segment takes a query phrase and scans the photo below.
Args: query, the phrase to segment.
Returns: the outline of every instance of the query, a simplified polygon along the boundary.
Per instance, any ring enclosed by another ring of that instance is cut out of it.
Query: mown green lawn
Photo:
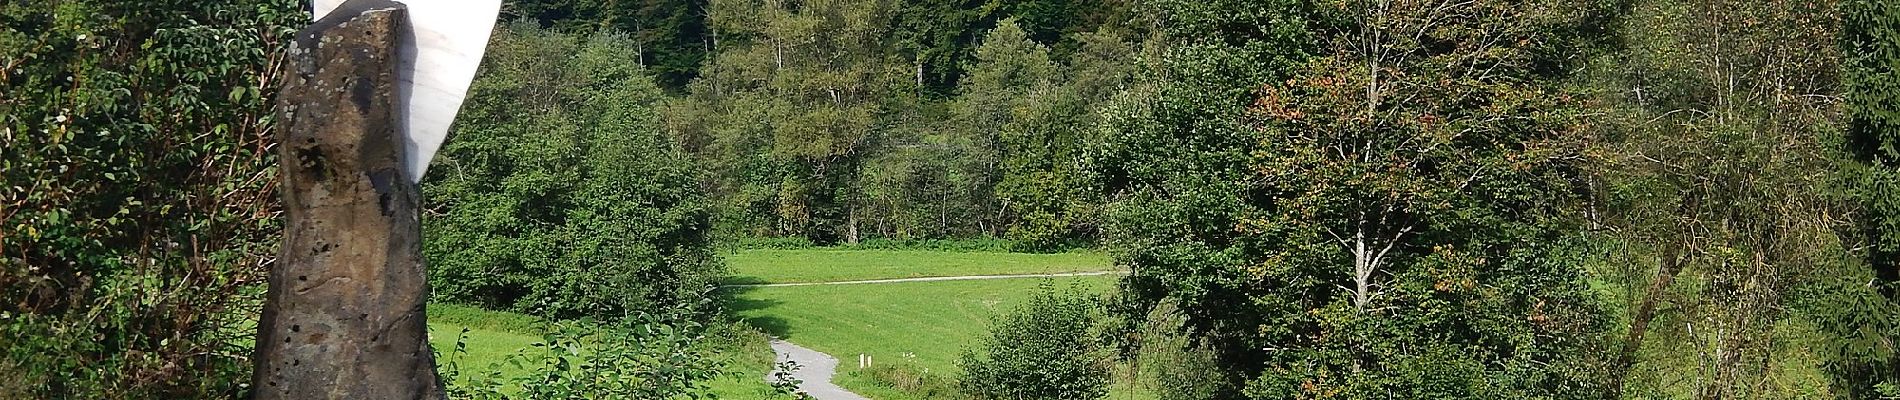
[[[437,361],[440,369],[446,375],[452,363],[456,366],[459,375],[463,377],[486,375],[487,371],[500,370],[506,375],[520,374],[521,368],[513,367],[502,361],[518,350],[531,348],[531,344],[542,341],[540,337],[522,333],[487,329],[471,328],[464,334],[462,325],[450,323],[429,323],[430,343],[442,357]],[[457,354],[453,352],[458,339],[465,344],[465,353]]]
[[[541,337],[535,333],[536,319],[529,316],[504,312],[488,311],[472,307],[444,304],[432,304],[428,306],[429,319],[429,339],[439,356],[437,362],[440,369],[446,372],[451,363],[457,364],[461,375],[468,376],[484,374],[489,370],[500,369],[509,374],[518,373],[520,369],[505,365],[504,359],[518,350],[531,348],[531,344],[542,341]],[[459,339],[465,345],[463,353],[455,353],[455,346]]]
[[[844,375],[838,379],[839,385],[873,398],[894,400],[909,397],[880,387],[849,371],[856,370],[858,354],[868,354],[874,364],[903,363],[933,374],[960,374],[954,360],[967,348],[972,348],[987,335],[992,314],[1006,312],[1026,299],[1045,281],[1062,289],[1074,287],[1099,294],[1112,288],[1117,276],[1074,277],[889,283],[784,287],[735,288],[730,305],[739,316],[768,333],[839,358]]]
[[[1113,270],[1112,264],[1106,254],[1095,252],[1077,252],[1050,254],[955,252],[917,250],[858,250],[802,249],[798,250],[746,250],[725,256],[733,275],[726,282],[735,284],[828,282],[861,280],[977,275],[1041,274]]]

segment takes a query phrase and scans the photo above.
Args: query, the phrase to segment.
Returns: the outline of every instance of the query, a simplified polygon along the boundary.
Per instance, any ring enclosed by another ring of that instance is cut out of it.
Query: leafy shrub
[[[775,363],[767,380],[774,393],[801,399],[808,398],[808,395],[798,391],[799,387],[803,385],[803,380],[796,377],[796,372],[803,367],[793,360],[787,359]]]
[[[877,238],[865,239],[854,245],[844,244],[820,246],[803,237],[762,237],[736,239],[735,247],[739,249],[811,249],[815,248],[865,250],[924,250],[966,252],[1040,252],[1041,248],[1027,249],[1019,243],[1011,240],[994,238],[944,239],[899,239]],[[1081,243],[1066,247],[1058,246],[1053,249],[1082,248]]]
[[[1073,247],[1073,240],[1066,218],[1055,213],[1038,211],[1026,213],[1020,216],[1018,221],[1007,230],[1004,236],[1012,242],[1010,250],[1029,253],[1052,252],[1068,247]]]
[[[1188,333],[1185,319],[1171,303],[1165,302],[1149,313],[1148,317],[1141,325],[1137,334],[1139,340],[1135,362],[1137,369],[1137,383],[1151,388],[1159,400],[1208,400],[1230,390],[1224,372],[1214,358],[1213,351]]]
[[[442,371],[447,393],[454,399],[658,399],[709,398],[709,381],[716,378],[722,364],[707,344],[706,331],[703,326],[683,318],[662,318],[642,314],[612,322],[564,321],[545,324],[543,340],[508,357],[504,362],[522,372],[505,375],[501,368],[489,368],[485,375],[462,376],[461,356],[466,354],[466,336],[458,340]]]
[[[1093,334],[1094,330],[1101,318],[1100,306],[1095,299],[1078,290],[1059,292],[1046,281],[1028,301],[1011,312],[995,319],[990,336],[983,342],[981,351],[966,351],[958,362],[966,374],[962,383],[964,392],[980,398],[999,399],[1096,399],[1106,395],[1111,363],[1108,351]]]
[[[841,244],[826,246],[820,246],[803,237],[758,237],[736,239],[735,247],[739,249],[812,249],[817,248],[863,250],[924,250],[966,252],[1023,252],[1023,246],[1013,240],[994,238],[946,239],[899,239],[877,238],[865,239],[856,244]]]
[[[895,250],[927,250],[973,252],[979,251],[986,252],[1008,252],[1017,246],[1007,240],[991,238],[957,239],[880,239],[862,240],[858,245],[842,247],[858,249]]]
[[[952,400],[969,398],[960,389],[956,380],[940,372],[936,373],[920,368],[914,364],[897,363],[874,365],[856,372],[875,384],[890,388],[918,398],[937,400]]]
[[[627,61],[639,58],[633,41],[621,35],[572,36],[521,23],[497,32],[459,123],[424,185],[435,211],[424,218],[425,254],[432,263],[430,281],[438,299],[555,318],[591,317],[614,318],[628,311],[699,305],[723,269],[711,246],[711,212],[694,179],[695,167],[660,130],[653,107],[663,96],[643,69]]]
[[[801,237],[746,237],[735,240],[737,248],[748,249],[804,249],[816,247],[816,245],[807,238]]]
[[[250,373],[249,318],[260,307],[262,277],[274,255],[279,230],[271,111],[282,70],[275,64],[293,28],[309,20],[294,0],[122,1],[0,2],[0,398],[184,398],[241,396]]]

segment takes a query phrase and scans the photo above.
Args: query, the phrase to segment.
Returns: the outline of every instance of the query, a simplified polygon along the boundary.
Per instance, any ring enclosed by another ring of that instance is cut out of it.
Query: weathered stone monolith
[[[279,99],[278,136],[286,219],[284,244],[268,278],[269,290],[257,338],[252,397],[259,399],[439,399],[444,397],[427,339],[424,311],[427,289],[420,249],[417,188],[404,174],[396,111],[399,34],[407,17],[403,5],[387,0],[352,0],[296,35]]]

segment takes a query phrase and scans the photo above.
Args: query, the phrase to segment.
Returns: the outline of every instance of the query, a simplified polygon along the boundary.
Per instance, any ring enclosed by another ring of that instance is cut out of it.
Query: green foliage
[[[697,75],[701,63],[707,58],[713,39],[704,14],[710,2],[705,0],[513,0],[503,10],[502,21],[533,20],[544,26],[571,33],[626,32],[633,48],[629,59],[651,73],[660,86],[671,91],[682,91],[687,83]]]
[[[1150,387],[1160,400],[1203,400],[1215,398],[1222,393],[1231,391],[1224,371],[1218,363],[1212,350],[1192,335],[1185,319],[1171,303],[1164,303],[1153,308],[1136,331],[1136,354],[1133,360],[1138,369],[1136,377],[1137,383]]]
[[[831,282],[903,278],[1072,273],[1079,272],[1110,272],[1114,269],[1105,254],[1089,252],[1046,254],[1005,253],[998,251],[966,251],[954,249],[888,249],[822,248],[782,250],[778,249],[742,251],[726,256],[732,271],[728,283],[772,283]]]
[[[295,1],[220,0],[132,2],[92,1],[0,3],[0,336],[0,398],[179,398],[240,396],[250,370],[247,317],[258,308],[261,279],[273,255],[279,224],[271,130],[280,52],[294,25],[308,20]]]
[[[985,2],[968,0],[913,0],[899,3],[896,8],[892,33],[895,53],[901,58],[909,60],[916,70],[915,78],[921,90],[939,95],[952,93],[957,82],[962,76],[972,49],[971,42],[984,27],[984,22],[994,17],[994,10],[986,7],[972,7]]]
[[[965,372],[963,391],[980,398],[997,399],[1054,399],[1077,400],[1102,398],[1107,392],[1111,362],[1107,350],[1094,335],[1101,318],[1101,308],[1094,297],[1078,290],[1059,293],[1051,282],[1045,282],[1023,305],[994,319],[990,334],[978,351],[966,351],[958,362]]]
[[[1841,52],[1844,57],[1843,83],[1848,111],[1848,139],[1850,152],[1873,168],[1872,177],[1864,189],[1869,215],[1869,231],[1875,247],[1871,258],[1879,269],[1890,272],[1886,277],[1887,282],[1900,281],[1900,246],[1900,210],[1900,72],[1900,43],[1900,8],[1889,2],[1856,0],[1841,2],[1844,21]]]
[[[856,244],[845,244],[830,246],[819,246],[804,238],[796,237],[741,237],[733,242],[735,249],[763,249],[786,250],[815,249],[859,250],[922,250],[956,252],[1007,252],[1016,247],[1015,243],[1004,239],[992,238],[948,239],[907,239],[873,238],[864,239]]]
[[[875,235],[902,240],[991,236],[997,232],[1001,210],[995,200],[996,150],[991,137],[956,127],[956,108],[926,104],[920,115],[905,115],[903,124],[884,138],[880,152],[864,166],[865,175],[857,184],[865,189],[864,216],[876,223]],[[926,122],[910,128],[908,121],[946,119],[942,122]]]
[[[1605,280],[1628,292],[1629,329],[1620,338],[1622,350],[1610,368],[1610,393],[1647,386],[1703,397],[1774,397],[1776,388],[1761,384],[1783,374],[1768,368],[1789,339],[1780,322],[1796,319],[1786,310],[1812,299],[1827,303],[1860,301],[1802,296],[1841,288],[1830,279],[1857,275],[1848,261],[1847,222],[1841,216],[1851,214],[1840,173],[1840,106],[1837,100],[1840,56],[1833,48],[1808,44],[1832,42],[1838,31],[1830,2],[1784,1],[1663,0],[1634,3],[1624,18],[1619,49],[1598,62],[1593,78],[1602,98],[1595,122],[1596,148],[1600,218],[1614,239],[1629,245],[1625,267],[1605,274]],[[1699,360],[1644,381],[1630,372],[1669,366],[1675,361],[1642,359],[1646,334],[1694,350],[1673,355]],[[1692,323],[1697,330],[1670,329]]]
[[[710,169],[704,184],[721,203],[720,231],[731,238],[800,236],[822,246],[877,238],[905,240],[1010,236],[1022,251],[1054,251],[1088,244],[1095,234],[1092,200],[1071,173],[1092,106],[1116,91],[1130,71],[1123,63],[1132,48],[1121,40],[1125,33],[1102,33],[1126,6],[1120,2],[980,2],[941,0],[889,3],[862,0],[804,3],[712,0],[707,15],[719,49],[683,97],[662,108],[672,135]],[[1068,22],[1053,31],[1062,45],[1056,53],[1036,41],[1009,16],[1016,12],[1033,13]],[[993,25],[1007,37],[978,42]]]
[[[1030,39],[1043,46],[1052,47],[1054,59],[1065,59],[1077,52],[1083,36],[1095,32],[1112,31],[1118,37],[1137,37],[1140,33],[1128,26],[1134,1],[1122,0],[912,0],[898,3],[893,21],[894,54],[915,67],[920,91],[927,95],[952,95],[963,84],[985,31],[1012,25],[1020,26]]]
[[[466,328],[449,356],[441,374],[451,399],[696,399],[709,397],[709,382],[716,378],[721,365],[705,345],[705,328],[687,319],[653,317],[643,314],[615,322],[567,321],[548,323],[542,329],[542,340],[507,357],[504,362],[521,372],[505,375],[500,368],[489,368],[485,374],[464,376],[462,358],[467,353]]]
[[[1894,394],[1881,394],[1880,385],[1900,385],[1900,352],[1896,352],[1896,332],[1900,332],[1900,306],[1890,298],[1884,297],[1868,282],[1879,282],[1878,278],[1863,271],[1821,278],[1819,282],[1796,292],[1798,310],[1814,321],[1824,334],[1816,351],[1822,358],[1822,368],[1834,382],[1836,391],[1846,398],[1872,398],[1878,396],[1894,397]]]
[[[834,0],[528,0],[509,3],[504,19],[523,21],[498,32],[459,124],[426,183],[425,249],[439,299],[555,317],[596,317],[613,323],[559,322],[536,349],[513,357],[522,376],[484,373],[452,379],[458,397],[705,397],[712,375],[704,330],[683,321],[713,309],[704,294],[725,275],[711,242],[781,250],[813,267],[794,271],[749,266],[741,280],[800,281],[892,275],[892,267],[812,256],[833,249],[1055,252],[1103,239],[1127,267],[1124,347],[1163,398],[1556,398],[1673,395],[1719,398],[1798,396],[1824,389],[1777,387],[1815,358],[1842,398],[1900,397],[1900,7],[1889,1],[1622,0],[1416,3],[1351,0]],[[284,39],[307,18],[297,2],[276,0],[146,1],[4,2],[0,16],[0,398],[188,398],[244,396],[251,324],[279,234],[271,113]],[[885,365],[850,376],[904,393],[948,398],[955,343],[906,337],[918,329],[968,337],[985,309],[1023,293],[1010,283],[970,281],[879,288],[765,288],[739,294],[738,311],[782,335],[789,326],[907,326],[904,332],[794,330],[815,346],[915,353],[915,364]],[[1093,302],[1044,290],[965,358],[965,390],[995,398],[1099,398],[1108,375]],[[933,271],[1070,272],[1101,267],[984,254],[968,259],[927,252],[877,251],[880,262]],[[434,322],[514,332],[542,332],[533,319],[486,319],[477,308],[432,306]],[[1621,293],[1621,313],[1599,310],[1578,264],[1597,261],[1599,291]],[[835,298],[908,307],[898,320],[837,308]],[[679,318],[620,317],[676,309]]]
[[[937,400],[950,400],[969,399],[968,395],[961,391],[957,379],[941,371],[933,373],[927,370],[921,370],[915,365],[896,363],[883,363],[853,372],[876,384],[914,398]]]
[[[702,68],[701,78],[691,85],[689,95],[668,109],[673,135],[712,169],[707,187],[722,203],[735,236],[802,236],[823,245],[857,240],[864,189],[857,184],[870,149],[886,131],[904,97],[905,70],[880,51],[891,11],[888,4],[839,1],[802,4],[719,0],[710,3],[709,18],[720,39],[721,51]]]
[[[547,355],[547,349],[535,345],[548,343],[545,336],[556,325],[538,317],[445,304],[431,304],[429,308],[430,341],[436,351],[449,386],[460,392],[468,392],[479,386],[491,388],[498,383],[503,394],[520,398],[522,383],[541,373],[530,369],[542,364],[536,360]],[[776,399],[791,398],[779,394],[760,377],[771,369],[774,356],[766,337],[754,328],[735,322],[720,322],[706,325],[697,335],[702,337],[693,341],[694,351],[709,355],[709,359],[696,361],[691,367],[711,365],[720,367],[719,376],[706,382],[712,392],[702,398],[751,399]],[[565,323],[602,331],[620,329],[622,324],[599,324],[583,321],[569,321]],[[673,324],[679,329],[690,329],[692,324]],[[651,353],[657,350],[645,349],[640,353]],[[584,348],[580,357],[588,357]]]
[[[1074,246],[1074,241],[1092,236],[1094,200],[1075,178],[1080,144],[1084,142],[1083,127],[1092,126],[1090,106],[1107,99],[1100,87],[1118,87],[1126,78],[1126,70],[1099,68],[1104,64],[1079,64],[1071,70],[1053,62],[1047,49],[1031,40],[1015,19],[1005,19],[987,35],[976,52],[976,60],[960,88],[960,96],[951,103],[952,117],[974,148],[955,152],[975,162],[976,185],[995,198],[999,224],[1007,224],[1006,237],[1016,242],[1018,251],[1051,251]],[[1119,41],[1101,36],[1088,36],[1086,57],[1125,58],[1130,50]]]
[[[1191,329],[1211,346],[1229,376],[1248,376],[1247,395],[1256,398],[1345,398],[1582,397],[1591,383],[1583,356],[1600,323],[1575,259],[1564,254],[1571,225],[1564,207],[1573,199],[1578,168],[1575,105],[1556,87],[1566,55],[1545,39],[1569,32],[1575,10],[1543,3],[1454,3],[1442,7],[1411,3],[1323,2],[1164,2],[1153,3],[1174,46],[1164,51],[1155,76],[1106,107],[1104,140],[1091,156],[1092,172],[1110,192],[1111,247],[1134,272],[1125,285],[1137,302],[1177,301]]]
[[[1842,80],[1847,114],[1847,147],[1852,156],[1867,169],[1858,187],[1858,199],[1867,210],[1861,223],[1871,245],[1866,258],[1872,277],[1860,273],[1844,274],[1823,299],[1834,299],[1835,303],[1819,307],[1823,328],[1831,332],[1830,360],[1826,366],[1840,388],[1851,396],[1869,397],[1877,394],[1891,398],[1900,397],[1900,336],[1900,71],[1900,7],[1890,2],[1855,0],[1842,2],[1843,25],[1841,54],[1845,57]]]
[[[498,32],[452,136],[438,156],[436,173],[423,183],[433,210],[424,218],[425,254],[431,262],[431,284],[438,299],[558,318],[589,316],[611,319],[630,311],[700,306],[705,293],[724,272],[711,247],[711,209],[695,183],[693,164],[662,134],[654,109],[662,95],[639,66],[626,63],[634,48],[625,36],[603,34],[582,38],[519,23]]]
[[[922,250],[952,252],[1006,252],[1019,247],[1016,243],[1008,240],[991,238],[959,239],[890,239],[876,238],[862,241],[858,244],[848,248],[867,250]]]
[[[782,250],[805,249],[818,247],[808,239],[801,237],[740,237],[731,240],[731,244],[734,251],[768,249]]]
[[[804,383],[794,375],[802,367],[793,360],[787,359],[774,365],[771,374],[767,379],[774,390],[780,394],[802,398],[807,396],[796,390]]]

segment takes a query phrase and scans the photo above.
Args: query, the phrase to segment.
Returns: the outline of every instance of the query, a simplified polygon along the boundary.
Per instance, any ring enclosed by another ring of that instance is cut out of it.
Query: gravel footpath
[[[839,363],[837,359],[823,353],[775,338],[771,340],[770,345],[777,355],[777,359],[781,362],[789,359],[799,366],[797,370],[793,371],[792,377],[800,381],[799,391],[811,396],[815,400],[870,400],[833,384],[832,378]],[[766,375],[767,382],[773,382],[773,375],[777,372],[776,368]]]

